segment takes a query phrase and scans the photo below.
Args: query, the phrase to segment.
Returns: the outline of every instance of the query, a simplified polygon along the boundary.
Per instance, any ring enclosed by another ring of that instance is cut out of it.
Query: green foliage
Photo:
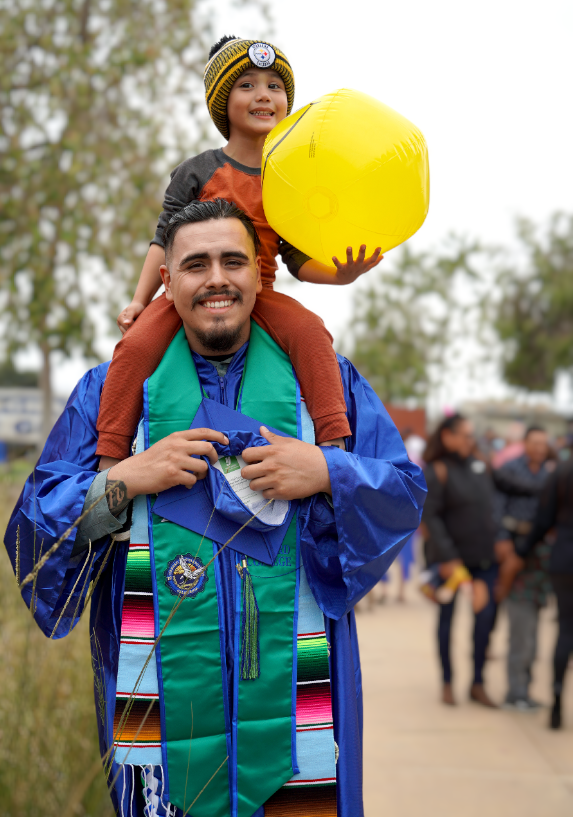
[[[522,261],[501,266],[497,275],[502,296],[496,301],[493,312],[493,323],[505,346],[503,372],[507,383],[531,390],[551,390],[558,370],[573,370],[573,216],[558,213],[553,215],[544,230],[538,230],[529,220],[521,219],[517,225]]]
[[[0,53],[4,56],[0,81],[0,305],[2,312],[3,357],[11,357],[16,350],[37,347],[43,358],[38,382],[43,392],[43,439],[51,427],[51,356],[54,351],[97,358],[94,342],[110,313],[115,313],[139,269],[159,213],[167,168],[165,148],[168,142],[177,161],[197,149],[205,135],[197,118],[194,135],[182,138],[182,118],[174,116],[169,104],[184,98],[191,113],[204,108],[201,87],[202,70],[211,36],[207,18],[197,14],[195,0],[11,0],[0,0]]]
[[[2,227],[0,233],[0,291],[2,295],[6,336],[11,350],[35,344],[66,353],[76,350],[94,357],[95,319],[88,306],[98,302],[107,307],[116,290],[137,271],[160,207],[164,176],[161,111],[163,95],[187,88],[190,95],[193,76],[198,86],[205,49],[192,16],[195,0],[141,0],[137,4],[123,0],[1,0],[0,49],[3,55],[3,69],[0,78]]]
[[[351,343],[348,352],[353,362],[370,383],[383,401],[402,401],[409,398],[422,399],[427,393],[451,337],[453,314],[459,316],[465,308],[455,299],[455,282],[464,275],[473,277],[472,257],[480,248],[453,236],[448,245],[439,252],[413,253],[406,244],[401,250],[391,267],[384,262],[368,275],[363,285],[355,295],[350,329]]]
[[[0,364],[0,387],[33,387],[37,386],[37,374],[32,371],[18,371],[13,365],[11,360],[7,360],[4,364]]]

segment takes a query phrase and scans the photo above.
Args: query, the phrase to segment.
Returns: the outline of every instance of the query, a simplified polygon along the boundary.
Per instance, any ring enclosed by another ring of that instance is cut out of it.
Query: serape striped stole
[[[134,500],[130,545],[127,558],[121,629],[121,637],[114,722],[114,760],[118,763],[127,763],[138,765],[161,765],[162,761],[158,679],[155,654],[151,652],[155,639],[154,612],[147,520],[147,498],[141,495]],[[142,727],[146,713],[151,706],[150,711]]]
[[[301,563],[300,570],[298,626],[297,631],[296,745],[297,759],[300,773],[294,776],[265,803],[265,817],[336,817],[336,772],[329,660],[329,647],[326,639],[324,617],[313,596]]]
[[[142,496],[134,499],[130,545],[127,557],[114,723],[114,759],[116,763],[162,767],[159,691],[155,653],[150,654],[155,638],[153,599],[148,530],[147,498]],[[324,618],[312,594],[301,562],[298,602],[296,716],[296,754],[299,771],[265,803],[265,817],[336,817],[336,772],[328,645],[326,640]],[[136,451],[143,450],[143,429],[140,425]],[[157,776],[163,777],[162,769],[157,768]],[[149,713],[142,727],[142,722],[149,709]]]

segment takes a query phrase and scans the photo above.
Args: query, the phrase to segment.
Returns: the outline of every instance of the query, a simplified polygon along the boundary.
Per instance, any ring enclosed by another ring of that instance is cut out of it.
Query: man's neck
[[[266,136],[255,137],[240,133],[231,135],[227,144],[223,149],[224,153],[235,161],[247,167],[257,169],[261,167],[263,149]]]

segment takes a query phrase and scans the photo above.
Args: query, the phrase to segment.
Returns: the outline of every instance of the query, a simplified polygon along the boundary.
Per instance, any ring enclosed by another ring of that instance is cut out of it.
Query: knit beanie
[[[214,123],[223,136],[228,140],[230,132],[227,114],[227,101],[232,88],[238,77],[251,66],[276,71],[284,82],[287,98],[287,115],[291,112],[294,100],[294,76],[290,65],[285,55],[277,48],[267,43],[239,38],[223,38],[212,50],[210,58],[205,68],[204,77],[207,104],[210,115]]]

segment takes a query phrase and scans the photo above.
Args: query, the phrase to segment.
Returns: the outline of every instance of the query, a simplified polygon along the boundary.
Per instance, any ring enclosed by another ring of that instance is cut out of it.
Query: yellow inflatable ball
[[[413,235],[423,224],[429,208],[429,169],[426,143],[420,130],[397,112],[368,95],[348,89],[341,89],[318,99],[287,117],[270,132],[264,146],[262,168],[262,192],[265,215],[272,228],[284,239],[306,254],[333,269],[332,256],[346,262],[346,248],[351,246],[356,257],[360,245],[365,244],[367,258],[378,246],[384,252],[400,244]]]

